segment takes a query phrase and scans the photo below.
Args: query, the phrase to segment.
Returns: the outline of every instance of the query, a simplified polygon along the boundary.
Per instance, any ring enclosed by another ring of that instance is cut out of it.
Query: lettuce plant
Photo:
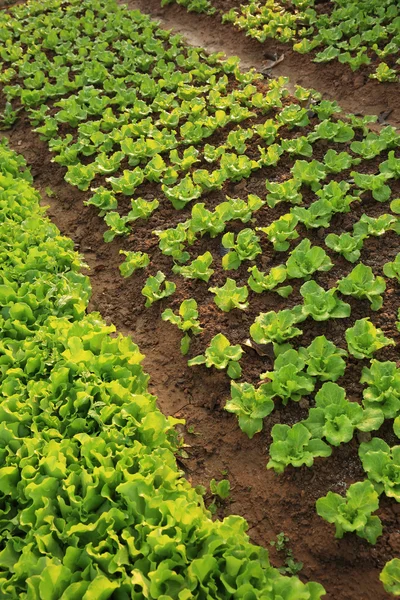
[[[388,497],[393,498],[400,503],[400,445],[390,447],[384,440],[375,437],[370,441],[366,443],[362,443],[359,448],[359,456],[362,462],[363,468],[378,494],[384,493]]]
[[[326,169],[324,164],[314,159],[309,162],[307,161],[297,159],[291,170],[294,179],[297,180],[303,184],[310,186],[313,191],[317,190],[321,187],[319,182],[326,177]]]
[[[176,227],[163,230],[156,230],[151,233],[158,236],[159,240],[159,247],[162,253],[167,256],[172,256],[175,261],[182,263],[186,262],[190,257],[189,253],[185,249],[185,243],[188,242],[188,223],[178,223]]]
[[[174,265],[172,271],[181,275],[186,278],[193,279],[198,279],[203,281],[208,282],[210,278],[214,271],[210,266],[213,260],[212,254],[207,250],[204,254],[200,255],[196,258],[189,264],[185,265]]]
[[[144,286],[141,292],[146,299],[145,304],[146,308],[151,306],[154,302],[162,299],[171,295],[175,292],[176,288],[175,283],[168,281],[164,273],[159,270],[155,276],[149,276],[146,281]]]
[[[136,198],[131,200],[131,209],[127,216],[129,223],[138,219],[148,219],[151,215],[159,206],[159,200],[155,199],[151,201],[144,200],[143,198]]]
[[[255,161],[250,159],[245,155],[237,155],[233,153],[226,153],[221,156],[220,163],[220,167],[225,179],[228,179],[235,182],[241,181],[244,178],[248,178],[251,174],[252,171],[258,169],[260,165]]]
[[[108,230],[104,232],[103,237],[105,242],[109,242],[113,241],[116,236],[126,235],[130,232],[130,228],[127,224],[128,220],[126,216],[125,217],[121,217],[118,212],[110,211],[105,215],[104,219],[105,223],[109,226]]]
[[[301,397],[310,394],[314,389],[314,379],[309,375],[304,373],[305,361],[302,354],[293,349],[289,349],[277,356],[274,362],[274,370],[266,372],[261,375],[261,379],[265,379],[269,380],[265,388],[266,392],[272,397],[279,396],[285,406],[289,400],[295,401],[299,401]]]
[[[226,177],[222,170],[215,170],[211,172],[205,169],[198,169],[193,172],[193,182],[199,186],[203,192],[204,191],[220,190],[222,187],[226,179]]]
[[[343,357],[348,356],[346,351],[336,346],[323,335],[315,337],[311,344],[306,348],[300,348],[299,352],[302,356],[307,366],[307,373],[313,377],[316,377],[322,381],[335,381],[344,374],[346,367],[346,363]]]
[[[116,210],[118,206],[118,202],[115,196],[112,191],[102,186],[91,190],[95,192],[91,198],[83,203],[90,206],[90,205],[94,206],[100,210],[99,216],[104,216],[107,211],[112,211]]]
[[[254,435],[262,430],[263,426],[263,419],[269,415],[274,409],[274,403],[271,398],[265,390],[265,384],[256,388],[249,383],[239,383],[231,381],[231,397],[226,403],[225,410],[229,412],[237,415],[240,429],[251,439]]]
[[[363,174],[352,171],[351,175],[354,179],[355,184],[363,191],[371,191],[373,198],[380,202],[385,202],[390,198],[391,192],[391,188],[385,182],[392,176],[387,173],[381,173],[376,175],[370,174]]]
[[[106,176],[115,172],[119,169],[121,163],[124,157],[123,153],[119,151],[112,154],[108,155],[104,152],[99,153],[96,158],[94,165],[96,172]]]
[[[69,164],[67,172],[65,176],[65,180],[72,185],[76,186],[80,190],[84,191],[88,190],[90,183],[94,179],[96,170],[94,165],[91,163],[87,165],[78,164],[70,165]]]
[[[331,455],[332,451],[330,446],[320,439],[311,439],[311,434],[307,428],[301,423],[297,423],[291,427],[287,425],[278,424],[274,425],[271,432],[273,441],[269,448],[270,459],[267,465],[268,470],[273,468],[276,473],[282,473],[287,466],[300,467],[304,465],[311,467],[316,457],[327,457]]]
[[[321,199],[312,203],[308,208],[302,207],[295,207],[291,209],[291,214],[299,221],[305,225],[307,229],[324,227],[325,228],[329,227],[331,219],[334,213],[332,206],[326,199]]]
[[[285,309],[278,312],[272,311],[265,313],[261,313],[256,317],[255,321],[250,328],[250,334],[253,340],[259,344],[266,344],[272,342],[279,344],[283,344],[288,340],[302,334],[302,330],[294,326],[305,319],[300,306],[297,306],[291,309]]]
[[[341,293],[345,295],[350,295],[356,298],[361,299],[366,298],[371,304],[371,309],[375,311],[382,307],[383,301],[382,295],[386,288],[386,284],[383,278],[379,276],[374,276],[372,269],[360,262],[347,276],[338,281],[338,288]]]
[[[367,540],[370,544],[375,544],[377,539],[382,534],[382,526],[380,518],[371,514],[379,508],[378,494],[369,480],[352,484],[348,489],[345,498],[336,493],[330,492],[324,497],[318,499],[316,503],[317,514],[330,523],[335,524],[336,531],[335,537],[341,539],[346,532],[354,532],[360,537]]]
[[[379,577],[384,587],[385,591],[395,596],[400,596],[400,558],[394,558],[387,562],[381,572]]]
[[[380,164],[379,168],[380,172],[385,174],[389,177],[393,177],[397,179],[400,177],[400,160],[395,155],[394,149],[388,153],[388,159]]]
[[[227,196],[227,201],[219,203],[214,212],[225,222],[237,220],[246,223],[251,220],[253,213],[259,210],[266,202],[262,200],[257,196],[249,193],[247,202],[239,198],[231,198]]]
[[[400,411],[400,369],[398,369],[395,362],[388,361],[382,362],[372,359],[369,367],[363,367],[360,383],[367,384],[363,391],[363,404],[365,408],[381,409],[386,419],[395,418]]]
[[[248,306],[247,298],[248,296],[248,291],[247,286],[238,287],[235,280],[227,277],[225,284],[220,287],[212,287],[208,290],[215,295],[214,300],[215,303],[222,311],[227,312],[235,308],[245,310]]]
[[[190,202],[197,199],[201,196],[202,188],[194,183],[190,175],[186,175],[178,184],[173,187],[169,187],[163,183],[162,187],[162,191],[176,210],[181,210]]]
[[[268,192],[267,197],[267,202],[269,207],[273,208],[278,204],[282,202],[288,202],[295,205],[302,203],[302,195],[299,190],[302,182],[295,178],[292,178],[280,183],[266,180],[266,188]]]
[[[209,234],[211,238],[215,238],[220,233],[224,231],[225,227],[225,222],[219,212],[206,209],[204,203],[196,203],[192,209],[190,223],[190,228],[193,233],[199,233],[203,236],[205,232]]]
[[[324,156],[323,161],[328,173],[339,173],[349,168],[354,164],[360,162],[360,159],[355,159],[348,153],[344,151],[339,153],[332,149],[329,149]]]
[[[307,238],[305,238],[292,250],[286,263],[287,274],[289,278],[302,278],[306,280],[310,279],[312,274],[318,271],[327,271],[331,269],[333,265],[329,257],[321,247],[317,246],[311,246],[311,241]]]
[[[360,217],[359,221],[354,224],[353,228],[354,236],[363,237],[373,236],[378,237],[383,235],[388,231],[395,228],[397,221],[396,217],[388,214],[384,214],[375,218],[364,214]]]
[[[331,318],[346,318],[350,316],[351,310],[350,305],[340,300],[336,295],[336,288],[325,290],[317,284],[313,279],[303,284],[300,290],[303,300],[302,310],[305,316],[310,316],[316,321],[324,321]]]
[[[348,124],[340,120],[335,122],[329,119],[325,119],[317,124],[314,129],[315,130],[308,135],[308,140],[311,142],[321,139],[330,140],[339,143],[346,143],[353,139],[355,134],[353,128]]]
[[[105,180],[111,183],[112,189],[117,193],[121,193],[129,196],[133,195],[137,187],[143,183],[144,179],[144,174],[141,168],[138,167],[132,171],[126,170],[123,171],[123,175],[118,177],[110,177]]]
[[[366,235],[353,235],[350,233],[346,232],[339,235],[331,233],[326,236],[325,243],[327,247],[344,256],[345,259],[352,263],[356,262],[360,257],[361,251]]]
[[[222,265],[225,270],[237,269],[244,260],[254,260],[262,251],[259,242],[259,236],[256,235],[253,230],[249,228],[245,228],[238,233],[235,241],[235,234],[232,232],[227,232],[222,238],[222,246],[230,251],[222,257]]]
[[[126,257],[123,263],[118,267],[122,276],[126,278],[132,275],[136,270],[144,268],[148,266],[150,262],[150,258],[148,254],[140,251],[128,251],[120,250],[120,254],[122,254]]]
[[[274,291],[284,298],[289,296],[293,289],[290,285],[286,286],[276,287],[287,279],[287,273],[284,265],[280,265],[271,268],[268,274],[266,274],[259,270],[257,266],[254,265],[247,270],[250,274],[247,282],[250,288],[257,293],[261,293],[264,291]]]
[[[345,336],[350,354],[359,359],[366,358],[371,358],[375,352],[384,347],[390,345],[395,345],[394,339],[386,338],[381,330],[375,327],[373,323],[367,317],[356,321],[354,326],[346,330]]]
[[[289,129],[293,129],[295,127],[303,127],[309,124],[308,112],[307,108],[303,108],[298,105],[294,103],[284,107],[281,112],[277,115],[277,119],[278,123],[282,123],[283,125],[287,125]]]
[[[271,223],[268,227],[260,227],[256,229],[265,233],[276,251],[286,251],[290,245],[290,240],[297,239],[299,235],[296,229],[298,218],[293,213],[287,213]]]
[[[206,350],[204,355],[199,355],[193,358],[188,361],[188,366],[194,366],[204,364],[210,369],[213,365],[216,369],[221,370],[226,369],[229,377],[233,379],[238,379],[241,375],[241,367],[239,363],[243,353],[243,350],[240,345],[231,345],[228,339],[221,333],[214,336]]]
[[[170,308],[165,309],[161,316],[164,321],[167,321],[178,327],[184,334],[183,339],[182,337],[180,348],[183,355],[187,354],[189,350],[191,339],[190,334],[195,335],[199,335],[203,330],[200,324],[197,303],[194,299],[187,299],[182,302],[179,308],[178,314],[174,313]]]
[[[267,167],[276,166],[279,161],[280,156],[283,154],[283,148],[278,144],[272,144],[265,148],[261,146],[257,146],[260,153],[260,157],[258,161],[258,165],[262,167]]]
[[[312,146],[308,141],[306,136],[301,136],[291,139],[281,139],[281,146],[284,152],[291,154],[308,157],[308,158],[312,156],[313,151]]]
[[[313,438],[320,438],[324,437],[329,443],[335,446],[348,442],[352,439],[355,429],[357,428],[363,431],[370,431],[374,429],[378,429],[382,423],[384,418],[380,411],[370,410],[365,410],[356,402],[349,402],[346,398],[344,389],[335,383],[330,382],[326,382],[317,393],[315,397],[315,408],[311,408],[307,419],[303,423],[309,430]]]
[[[393,278],[400,282],[400,253],[398,253],[395,258],[394,261],[390,261],[384,264],[383,267],[383,272],[387,278]]]

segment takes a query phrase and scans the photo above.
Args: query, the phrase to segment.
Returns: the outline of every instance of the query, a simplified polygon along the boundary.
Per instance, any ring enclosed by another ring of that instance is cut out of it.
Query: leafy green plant
[[[371,309],[375,311],[382,307],[383,301],[382,295],[386,288],[386,284],[383,278],[379,276],[374,276],[372,269],[360,262],[347,276],[338,281],[338,290],[345,295],[350,295],[359,299],[367,298],[371,304]]]
[[[350,354],[359,359],[366,358],[372,358],[373,354],[380,349],[388,345],[395,345],[394,339],[386,338],[381,330],[375,327],[373,323],[367,317],[356,321],[354,326],[346,330],[345,336]]]
[[[277,220],[273,221],[268,227],[258,227],[257,230],[265,233],[276,251],[285,251],[289,248],[290,244],[289,240],[295,239],[300,236],[296,230],[296,226],[298,222],[298,218],[292,212],[284,215]]]
[[[380,574],[380,580],[383,584],[385,591],[396,596],[400,595],[400,558],[394,558],[387,562],[384,567]]]
[[[120,254],[122,254],[126,257],[123,263],[118,267],[122,276],[126,278],[132,275],[136,270],[146,268],[150,262],[150,258],[148,254],[140,251],[126,251],[120,250]]]
[[[199,355],[193,358],[188,361],[188,366],[194,366],[204,364],[209,368],[213,366],[219,370],[227,369],[227,373],[230,378],[235,379],[239,378],[241,375],[241,367],[239,363],[243,353],[243,350],[240,345],[231,345],[228,339],[221,333],[214,336],[206,350],[204,355]]]
[[[383,265],[383,271],[386,277],[391,278],[393,278],[400,282],[400,253],[398,253],[395,258],[394,261],[390,261],[388,262]]]
[[[264,291],[274,291],[283,297],[288,297],[293,289],[290,285],[286,286],[276,287],[287,279],[287,273],[284,265],[280,265],[271,268],[268,274],[266,274],[259,270],[257,266],[254,265],[247,270],[250,274],[248,281],[248,285],[255,293],[261,293]]]
[[[288,340],[302,334],[301,330],[294,326],[305,319],[300,305],[291,309],[285,309],[278,312],[272,311],[265,313],[261,313],[256,317],[255,321],[250,328],[250,334],[254,341],[259,344],[266,344],[272,342],[279,344],[283,344]]]
[[[266,181],[266,188],[269,193],[267,195],[267,202],[269,207],[273,208],[278,204],[282,202],[288,202],[295,205],[297,204],[301,204],[302,200],[302,194],[300,193],[301,181],[295,178],[294,178],[281,182]]]
[[[237,415],[240,429],[251,439],[254,435],[262,430],[263,426],[263,419],[269,415],[274,409],[274,404],[271,398],[265,391],[265,384],[256,388],[248,382],[240,383],[231,381],[231,396],[225,405],[225,410],[229,412]]]
[[[214,299],[215,303],[222,311],[227,312],[235,308],[245,310],[248,306],[247,298],[248,296],[248,291],[247,286],[238,287],[235,280],[227,278],[225,284],[220,287],[212,287],[208,290],[215,295]]]
[[[105,180],[111,184],[112,188],[114,192],[119,193],[130,196],[134,194],[135,190],[143,183],[144,179],[144,174],[141,168],[137,166],[133,171],[125,170],[123,171],[123,175],[118,177],[110,177]]]
[[[386,183],[390,175],[386,173],[376,174],[378,175],[368,174],[363,174],[352,171],[351,175],[354,179],[355,184],[364,191],[371,191],[373,198],[380,202],[385,202],[390,198],[391,192],[391,188]]]
[[[185,243],[189,242],[188,227],[188,223],[178,223],[176,227],[163,230],[157,230],[153,231],[153,234],[158,236],[159,240],[159,247],[162,253],[167,256],[172,256],[175,261],[182,263],[186,262],[190,257],[189,253],[185,249]]]
[[[367,540],[370,544],[375,544],[377,539],[382,534],[382,526],[379,517],[371,514],[379,508],[378,495],[371,482],[367,481],[354,483],[348,489],[345,498],[337,494],[330,491],[326,496],[318,499],[316,503],[317,514],[330,523],[335,524],[336,531],[334,536],[341,539],[346,532],[354,532],[360,537]]]
[[[346,232],[339,235],[331,233],[325,239],[325,243],[327,247],[344,256],[345,259],[352,263],[356,262],[360,258],[361,250],[363,246],[365,235],[354,235]]]
[[[187,299],[181,303],[178,314],[174,313],[170,308],[165,309],[161,316],[163,320],[171,323],[176,326],[185,334],[182,339],[180,348],[183,355],[186,355],[189,351],[191,339],[190,334],[195,335],[199,335],[203,330],[200,324],[197,303],[194,299]]]
[[[210,490],[213,496],[217,496],[220,500],[225,500],[229,497],[230,493],[230,484],[229,480],[223,479],[218,482],[213,478],[210,482]]]
[[[65,180],[72,185],[76,186],[80,190],[84,191],[88,190],[90,183],[94,179],[95,175],[95,167],[91,164],[85,165],[79,164],[74,165],[70,165],[65,176]]]
[[[362,462],[363,468],[378,494],[385,493],[386,497],[394,498],[398,503],[400,500],[400,445],[391,447],[383,440],[379,438],[374,438],[366,443],[362,443],[359,448],[359,456]]]
[[[313,191],[317,190],[321,187],[319,182],[326,177],[326,169],[324,164],[314,159],[309,162],[307,161],[297,159],[291,171],[293,178],[306,185],[310,186]]]
[[[282,473],[287,466],[299,467],[303,465],[311,467],[316,457],[327,457],[331,455],[332,451],[330,446],[320,439],[311,439],[311,434],[307,428],[301,423],[296,423],[292,428],[287,425],[278,424],[274,425],[271,432],[273,441],[269,449],[270,459],[267,465],[268,470],[273,468],[276,473]]]
[[[353,225],[354,236],[359,236],[363,237],[372,236],[378,237],[390,230],[395,228],[395,224],[397,223],[397,219],[391,215],[387,214],[383,214],[376,218],[363,214],[358,221]]]
[[[107,211],[115,211],[118,207],[118,202],[115,196],[111,191],[102,186],[91,190],[95,192],[88,201],[84,201],[84,205],[90,205],[94,206],[100,210],[99,216],[104,216]]]
[[[311,376],[304,372],[305,363],[304,356],[300,353],[293,349],[289,349],[279,354],[274,363],[274,370],[263,373],[260,377],[271,381],[265,385],[265,390],[272,397],[279,396],[285,406],[289,400],[295,401],[299,401],[301,397],[310,394],[314,389],[314,380]]]
[[[373,358],[369,367],[364,367],[362,371],[360,382],[368,385],[363,391],[363,405],[368,408],[380,409],[386,418],[394,418],[400,412],[400,369],[397,368],[396,363],[389,361],[381,362]]]
[[[108,243],[114,240],[115,237],[118,236],[126,235],[130,233],[130,228],[127,224],[128,220],[126,216],[122,218],[119,213],[115,211],[110,211],[106,213],[104,219],[105,223],[109,226],[108,230],[104,232],[103,237],[104,241]]]
[[[173,187],[169,187],[163,183],[162,190],[168,200],[170,200],[174,208],[177,210],[183,209],[188,203],[200,197],[201,195],[202,188],[194,183],[190,175],[186,175],[178,184]]]
[[[166,275],[159,270],[155,276],[149,276],[146,281],[144,286],[141,292],[146,299],[145,306],[150,307],[154,302],[162,299],[171,295],[175,292],[176,288],[175,283],[166,280]]]
[[[311,344],[306,348],[300,348],[299,352],[302,356],[307,366],[307,373],[313,377],[317,377],[322,381],[335,381],[345,373],[346,363],[343,357],[347,356],[346,351],[336,346],[323,335],[315,337]]]
[[[278,568],[279,572],[283,574],[288,574],[295,575],[300,572],[303,567],[303,563],[296,561],[294,557],[293,552],[289,546],[290,539],[284,532],[280,532],[276,537],[276,542],[271,540],[270,545],[276,548],[277,551],[284,553],[285,559],[285,565]]]
[[[311,275],[317,271],[327,271],[331,269],[333,265],[329,257],[321,247],[317,246],[311,246],[311,243],[309,239],[305,238],[292,250],[286,263],[287,274],[289,278],[303,278],[307,280],[310,279]]]
[[[136,198],[131,200],[131,209],[128,213],[127,217],[129,222],[134,221],[138,219],[148,219],[151,215],[159,206],[159,200],[155,199],[151,201],[144,200],[143,198]]]
[[[330,222],[334,213],[331,203],[324,199],[320,199],[312,203],[309,208],[297,207],[291,209],[291,214],[297,218],[297,220],[304,224],[307,229],[324,227],[325,228],[330,226]]]
[[[189,264],[187,265],[174,265],[172,271],[181,275],[186,278],[193,279],[198,279],[203,281],[208,282],[210,278],[214,271],[210,266],[213,260],[212,254],[207,250],[204,254],[200,255]]]
[[[301,285],[300,292],[303,297],[303,305],[302,310],[305,316],[310,316],[317,321],[324,321],[331,318],[346,318],[350,316],[351,310],[350,305],[340,300],[336,295],[336,288],[325,290],[317,284],[313,279]]]
[[[232,232],[227,232],[222,238],[222,246],[230,251],[222,257],[222,265],[225,270],[237,269],[244,260],[254,260],[262,251],[259,242],[259,237],[255,234],[253,230],[249,228],[245,228],[238,233],[235,241],[235,234]]]
[[[344,389],[335,383],[329,382],[325,382],[315,396],[315,408],[310,409],[308,418],[302,422],[308,428],[311,433],[313,438],[320,438],[324,437],[329,443],[335,446],[348,442],[352,439],[354,432],[356,428],[362,431],[369,431],[379,428],[383,421],[383,414],[379,411],[371,410],[365,410],[356,402],[349,402],[346,398]]]

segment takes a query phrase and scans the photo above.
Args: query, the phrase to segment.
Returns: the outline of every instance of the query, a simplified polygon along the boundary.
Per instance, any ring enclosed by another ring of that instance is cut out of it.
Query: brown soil
[[[161,8],[161,0],[120,0],[130,8],[138,9],[161,21],[163,27],[181,33],[191,45],[200,46],[210,51],[224,51],[227,56],[236,55],[240,57],[244,68],[254,67],[260,69],[265,61],[264,52],[275,53],[279,56],[284,52],[285,60],[272,69],[273,76],[289,76],[291,89],[296,84],[317,89],[325,98],[338,101],[344,110],[355,113],[382,115],[383,118],[390,111],[386,121],[396,126],[400,126],[400,105],[398,101],[400,90],[400,83],[381,83],[368,79],[366,67],[353,73],[349,66],[335,61],[322,64],[313,63],[311,55],[302,55],[293,51],[290,45],[270,40],[262,44],[256,40],[246,37],[245,33],[229,24],[222,24],[219,15],[209,16],[202,14],[188,13],[184,7],[174,3]],[[224,11],[241,3],[234,0],[223,0]]]
[[[341,492],[351,483],[364,477],[357,453],[358,439],[335,450],[330,458],[317,460],[314,469],[289,469],[280,477],[265,469],[271,428],[277,422],[292,424],[307,415],[307,402],[301,407],[293,402],[285,409],[279,405],[269,419],[264,431],[250,440],[240,431],[235,417],[221,409],[230,391],[226,375],[202,368],[189,369],[179,351],[180,336],[175,328],[161,320],[160,315],[168,303],[162,301],[145,310],[141,290],[145,277],[144,273],[123,280],[116,267],[121,261],[118,249],[142,249],[152,253],[151,273],[160,268],[179,286],[171,304],[175,308],[184,297],[194,296],[199,302],[202,325],[205,329],[203,340],[193,342],[193,355],[203,351],[205,343],[218,331],[227,333],[232,343],[243,342],[250,324],[258,312],[295,304],[299,301],[298,290],[286,301],[271,293],[251,296],[251,312],[233,311],[227,314],[217,311],[206,284],[171,276],[171,260],[160,254],[150,233],[161,224],[187,217],[167,207],[159,208],[146,226],[138,226],[129,238],[105,244],[101,238],[106,226],[94,209],[82,204],[88,196],[64,182],[65,169],[52,163],[47,147],[31,130],[27,120],[22,119],[9,134],[12,147],[23,154],[31,165],[35,185],[50,208],[49,215],[63,233],[73,239],[89,265],[93,292],[91,310],[98,310],[122,332],[131,335],[146,355],[145,366],[151,377],[151,389],[159,398],[159,404],[164,413],[186,419],[189,430],[185,430],[186,456],[180,459],[180,464],[193,484],[207,486],[211,478],[221,479],[227,475],[232,485],[231,502],[219,508],[218,515],[239,514],[248,520],[251,540],[266,547],[282,530],[287,534],[296,560],[304,562],[301,579],[319,581],[327,588],[327,600],[384,600],[388,597],[379,581],[379,573],[385,562],[400,552],[399,524],[398,519],[400,506],[382,497],[379,513],[384,526],[384,533],[374,548],[353,534],[335,541],[332,526],[320,519],[315,512],[315,500],[330,490]],[[399,292],[397,286],[388,281],[384,307],[376,314],[370,312],[368,303],[353,301],[351,319],[335,320],[335,331],[328,331],[326,324],[309,324],[300,340],[302,345],[309,344],[315,335],[326,333],[336,344],[344,346],[344,330],[357,318],[369,315],[390,336],[400,341],[395,323]],[[388,233],[384,238],[371,238],[365,245],[361,259],[379,272],[384,262],[393,258],[398,250],[398,236]],[[385,211],[385,207],[368,198],[348,215],[341,215],[333,225],[333,231],[348,229],[363,211],[374,216]],[[272,367],[269,357],[260,357],[251,351],[243,362],[246,381],[257,381],[260,373]],[[346,375],[346,387],[352,400],[360,397],[359,378],[362,361],[350,360]],[[265,179],[265,172],[260,172],[248,181],[231,186],[225,192],[231,196],[255,192]],[[316,279],[322,284],[330,284],[349,271],[349,264],[336,258],[335,268]],[[220,241],[206,237],[195,244],[193,255],[209,250],[218,257]],[[285,260],[286,255],[274,253],[266,241],[263,256],[266,267]],[[259,224],[266,224],[272,219],[272,210],[265,208],[258,212]],[[397,360],[397,351],[389,348],[380,352],[377,358]],[[395,442],[388,422],[379,433],[390,442]],[[272,562],[278,567],[285,557],[270,548]],[[239,283],[244,283],[247,263],[234,275]],[[212,281],[213,286],[219,284],[223,274],[217,270]],[[318,243],[318,233],[308,234],[314,243]],[[55,194],[48,197],[45,190],[49,186]],[[210,205],[219,200],[210,195],[208,201]]]

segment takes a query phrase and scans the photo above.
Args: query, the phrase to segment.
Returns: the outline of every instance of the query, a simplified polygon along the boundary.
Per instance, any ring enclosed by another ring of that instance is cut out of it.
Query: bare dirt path
[[[262,44],[253,39],[246,37],[245,33],[235,28],[230,24],[222,24],[219,15],[210,16],[187,12],[185,8],[174,3],[161,8],[161,0],[128,0],[122,3],[133,9],[138,9],[160,21],[163,27],[182,34],[189,44],[202,47],[212,52],[224,51],[227,56],[236,55],[240,57],[244,68],[260,68],[265,60],[265,52],[274,53],[278,55],[285,54],[285,59],[272,70],[273,76],[288,76],[292,90],[296,84],[317,89],[325,98],[338,101],[344,110],[355,113],[382,115],[392,110],[386,121],[396,127],[400,126],[400,84],[383,84],[369,79],[359,71],[353,73],[348,66],[336,62],[322,64],[312,63],[310,55],[301,55],[293,51],[289,45],[284,45],[272,40]]]

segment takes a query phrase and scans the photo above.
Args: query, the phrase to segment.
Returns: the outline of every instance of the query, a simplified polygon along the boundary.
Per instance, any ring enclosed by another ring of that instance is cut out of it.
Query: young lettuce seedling
[[[182,302],[179,309],[179,314],[173,313],[172,309],[168,308],[163,312],[161,316],[164,321],[167,321],[177,326],[185,334],[181,341],[181,345],[180,348],[183,355],[187,354],[189,350],[191,339],[189,334],[196,335],[200,334],[203,329],[202,328],[198,319],[199,314],[197,308],[197,302],[193,299],[189,299]]]

